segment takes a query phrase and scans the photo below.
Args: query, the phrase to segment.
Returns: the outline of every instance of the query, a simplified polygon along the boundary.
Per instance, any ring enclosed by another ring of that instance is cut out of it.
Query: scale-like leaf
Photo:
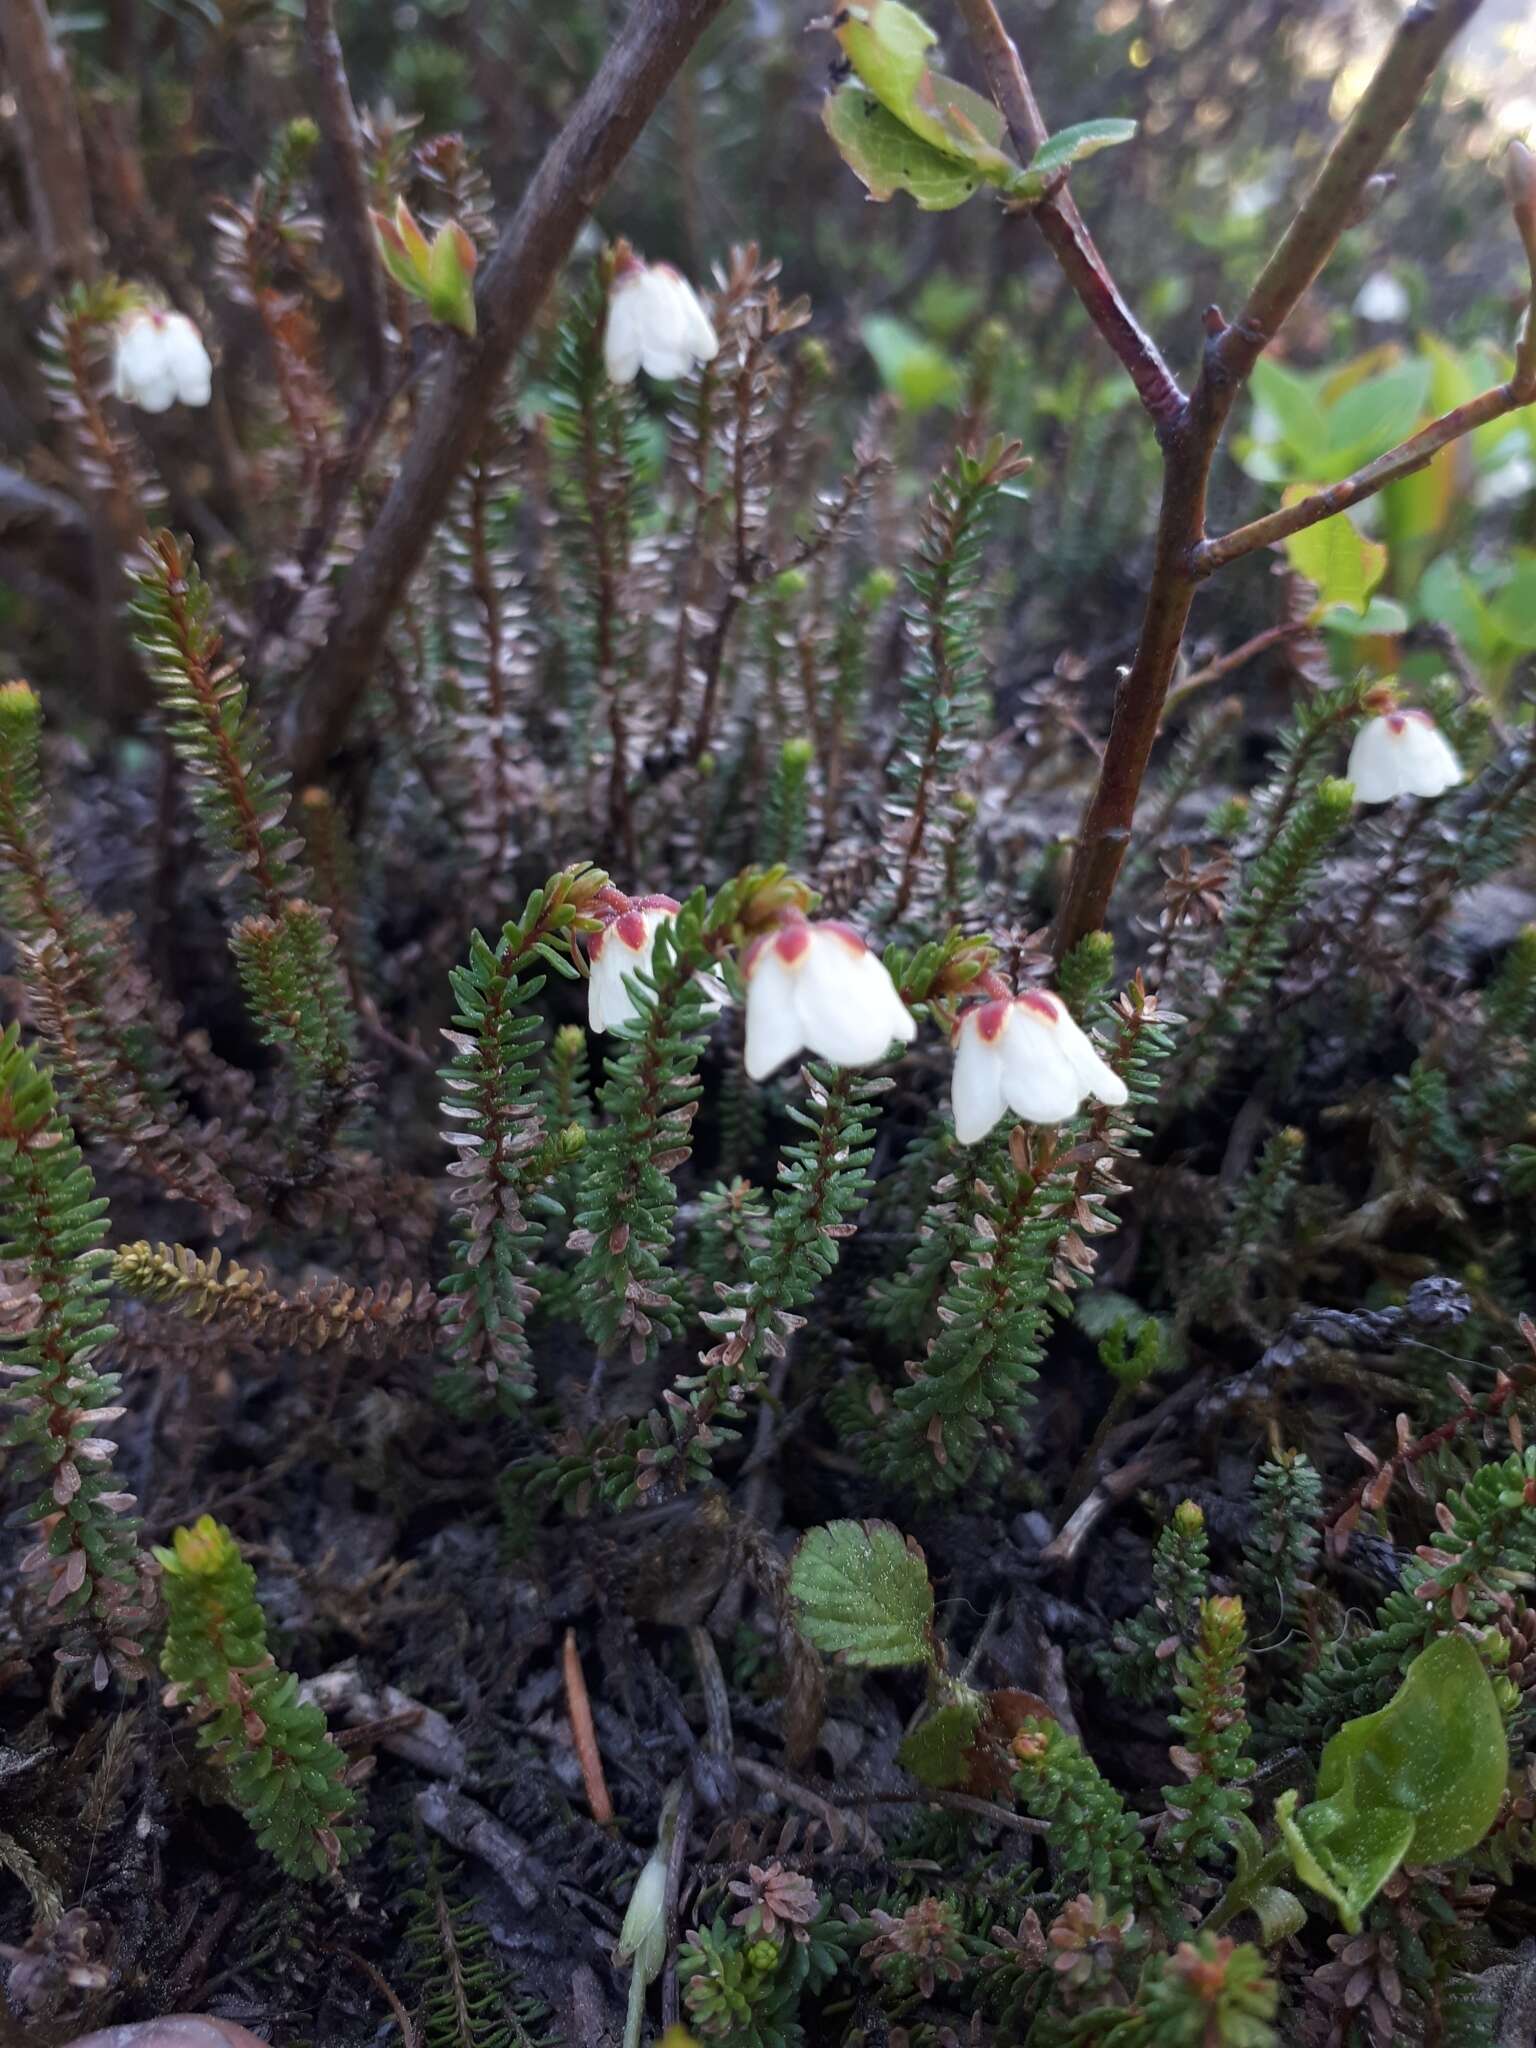
[[[923,1553],[893,1526],[882,1522],[838,1521],[808,1532],[798,1547],[791,1568],[790,1589],[799,1609],[798,1624],[801,1634],[816,1647],[853,1665],[873,1667],[920,1665],[931,1661],[933,1600]]]

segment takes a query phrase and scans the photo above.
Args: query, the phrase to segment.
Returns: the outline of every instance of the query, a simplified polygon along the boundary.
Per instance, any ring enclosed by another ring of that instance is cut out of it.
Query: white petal
[[[1109,1066],[1063,1004],[1056,1027],[1057,1044],[1085,1090],[1105,1105],[1120,1107],[1129,1101],[1127,1085]]]
[[[1399,280],[1388,271],[1376,271],[1365,280],[1353,303],[1353,311],[1360,318],[1369,322],[1387,324],[1401,322],[1407,318],[1411,308],[1408,292]]]
[[[1409,792],[1423,798],[1437,797],[1462,780],[1462,768],[1457,756],[1437,726],[1425,719],[1408,715],[1405,720],[1403,733],[1397,743],[1401,756],[1403,781]]]
[[[210,400],[212,366],[207,350],[195,325],[186,316],[177,314],[167,320],[163,334],[166,357],[170,365],[181,402],[193,406],[206,405]]]
[[[895,1037],[909,1042],[916,1030],[878,956],[836,933],[812,929],[810,949],[799,971],[798,1008],[806,1042],[815,1054],[837,1066],[859,1067],[881,1060]]]
[[[640,368],[643,344],[636,285],[625,278],[617,282],[610,296],[603,342],[605,366],[610,380],[621,385],[632,382]]]
[[[1376,717],[1363,724],[1355,736],[1345,774],[1353,786],[1357,802],[1371,804],[1392,801],[1405,791],[1400,743],[1392,732],[1386,717]]]
[[[1015,1005],[1001,1040],[1003,1054],[1005,1099],[1016,1115],[1035,1124],[1059,1123],[1074,1114],[1085,1092],[1076,1072],[1060,1046],[1057,1027]]]
[[[974,1025],[961,1024],[950,1089],[957,1141],[965,1145],[975,1144],[992,1130],[1001,1117],[1005,1106],[1003,1092],[1004,1075],[1000,1047],[996,1041],[988,1043]]]
[[[805,1042],[799,1019],[796,974],[779,959],[770,941],[756,960],[747,983],[745,1069],[750,1079],[761,1080],[802,1050]]]

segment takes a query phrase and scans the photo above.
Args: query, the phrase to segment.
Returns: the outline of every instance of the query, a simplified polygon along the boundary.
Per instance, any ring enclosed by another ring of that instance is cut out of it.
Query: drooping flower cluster
[[[803,1053],[842,1068],[868,1068],[917,1036],[917,1023],[883,962],[859,933],[840,921],[812,921],[793,909],[748,943],[740,965],[746,994],[745,1069],[758,1082]],[[1016,994],[990,971],[973,986],[986,997],[962,1013],[952,1032],[955,1055],[952,1098],[957,1138],[965,1145],[982,1141],[1008,1112],[1025,1121],[1053,1125],[1072,1116],[1087,1097],[1116,1108],[1128,1102],[1128,1091],[1058,996],[1042,989]],[[640,1018],[659,931],[678,917],[677,900],[659,893],[629,899],[609,885],[595,902],[605,924],[588,938],[588,1022],[593,1031],[627,1035]],[[717,1010],[729,1001],[723,979],[712,971],[697,976]]]

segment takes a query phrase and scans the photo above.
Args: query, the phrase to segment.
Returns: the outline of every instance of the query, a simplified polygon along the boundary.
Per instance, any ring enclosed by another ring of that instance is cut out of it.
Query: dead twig
[[[614,1811],[608,1790],[574,1629],[568,1628],[564,1637],[562,1665],[567,1711],[591,1816],[600,1826],[611,1826],[614,1822]]]

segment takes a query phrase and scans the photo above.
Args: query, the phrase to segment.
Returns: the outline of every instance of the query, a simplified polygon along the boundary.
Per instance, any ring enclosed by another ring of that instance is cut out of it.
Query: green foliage
[[[416,1995],[422,2048],[556,2048],[560,2038],[550,2008],[536,1997],[512,1992],[492,1938],[470,1899],[458,1896],[451,1875],[435,1852],[426,1860],[422,1884],[405,1892],[400,1902],[412,1912],[404,1936],[410,1979]]]
[[[890,826],[892,879],[888,916],[892,928],[903,932],[926,912],[965,900],[975,879],[969,847],[974,805],[963,790],[967,762],[992,713],[980,643],[978,606],[988,516],[1001,494],[1022,469],[1017,447],[996,437],[977,453],[957,450],[935,484],[926,509],[918,552],[908,574],[916,604],[908,613],[908,656],[904,667],[899,728],[889,762],[886,805]]]
[[[1059,1881],[1103,1896],[1111,1908],[1132,1904],[1140,1897],[1156,1894],[1160,1885],[1144,1848],[1140,1828],[1118,1792],[1106,1780],[1079,1740],[1052,1721],[1026,1720],[1013,1745],[1016,1766],[1011,1784],[1019,1809],[1035,1819],[1051,1822],[1050,1845]]]
[[[803,1995],[821,1990],[844,1964],[847,1935],[842,1924],[825,1908],[805,1931],[807,1940],[754,1938],[717,1915],[709,1925],[695,1925],[678,1951],[677,1968],[689,2029],[700,2041],[725,2043],[730,2048],[800,2048],[807,2035],[797,2012]]]
[[[1508,1754],[1503,1722],[1488,1672],[1467,1637],[1449,1633],[1431,1642],[1411,1663],[1400,1687],[1385,1708],[1342,1727],[1323,1751],[1314,1801],[1298,1810],[1295,1790],[1283,1794],[1275,1812],[1297,1874],[1336,1906],[1346,1929],[1355,1930],[1366,1907],[1401,1863],[1431,1864],[1446,1861],[1475,1846],[1493,1825],[1504,1796]]]
[[[1304,1617],[1321,1548],[1322,1478],[1304,1453],[1285,1450],[1260,1465],[1254,1477],[1252,1514],[1244,1534],[1242,1574],[1245,1607],[1256,1632],[1263,1638],[1264,1670],[1272,1673],[1275,1660],[1298,1664],[1307,1650]]]
[[[933,1596],[922,1551],[889,1523],[844,1521],[807,1532],[797,1549],[789,1578],[800,1631],[816,1648],[849,1664],[868,1667],[927,1665],[933,1660]]]
[[[1349,816],[1354,796],[1350,783],[1327,777],[1309,789],[1299,790],[1287,820],[1245,871],[1241,890],[1227,920],[1224,942],[1215,964],[1216,990],[1186,1041],[1185,1053],[1207,1052],[1211,1041],[1233,1036],[1250,1017],[1281,966],[1292,925],[1305,903],[1327,851]]]
[[[135,1504],[112,1467],[116,1446],[102,1430],[122,1415],[116,1375],[98,1369],[95,1359],[116,1332],[103,1319],[109,1252],[101,1246],[106,1209],[57,1101],[50,1074],[21,1042],[14,1022],[0,1036],[0,1262],[17,1262],[35,1291],[35,1313],[6,1328],[5,1404],[13,1413],[0,1444],[20,1452],[19,1468],[40,1482],[43,1490],[26,1509],[39,1537],[23,1568],[42,1582],[44,1610],[62,1622],[86,1621],[98,1632],[97,1677],[105,1683],[108,1651],[131,1670],[138,1668],[134,1626],[144,1618],[131,1605],[137,1560],[134,1526],[125,1513]]]
[[[1100,1654],[1099,1670],[1113,1692],[1147,1703],[1168,1690],[1171,1659],[1192,1649],[1197,1639],[1202,1609],[1208,1594],[1210,1563],[1204,1514],[1195,1502],[1183,1501],[1159,1534],[1153,1553],[1153,1600],[1147,1608],[1117,1629],[1112,1651]]]
[[[228,1530],[204,1514],[192,1528],[177,1528],[172,1545],[154,1552],[164,1574],[167,1633],[160,1660],[174,1699],[190,1706],[199,1719],[198,1740],[226,1779],[230,1797],[248,1819],[261,1846],[291,1878],[331,1875],[362,1845],[362,1831],[351,1819],[357,1799],[344,1782],[345,1759],[329,1738],[321,1709],[298,1701],[296,1679],[277,1667],[267,1647],[265,1620],[255,1595],[255,1579]]]
[[[758,831],[757,858],[764,863],[796,863],[804,854],[808,815],[810,774],[815,759],[813,743],[805,738],[788,739],[781,745]]]
[[[545,1127],[540,1112],[533,1055],[541,1023],[530,1007],[546,985],[545,967],[572,978],[575,971],[558,942],[593,922],[582,908],[606,879],[599,870],[567,870],[531,896],[518,919],[507,924],[493,951],[477,932],[471,936],[468,961],[450,975],[456,1006],[452,1030],[444,1031],[455,1057],[441,1075],[447,1091],[443,1112],[452,1120],[444,1138],[454,1149],[455,1215],[459,1228],[452,1268],[441,1284],[446,1363],[438,1378],[438,1393],[461,1415],[493,1401],[511,1414],[532,1394],[526,1324],[537,1293],[533,1267],[546,1221],[559,1217],[558,1202],[543,1190]],[[582,1133],[577,1065],[566,1042],[553,1109],[569,1113],[558,1129]]]
[[[1187,1880],[1201,1867],[1225,1861],[1230,1849],[1232,1821],[1248,1807],[1251,1796],[1244,1783],[1255,1767],[1246,1750],[1249,1733],[1244,1700],[1245,1616],[1241,1600],[1225,1595],[1201,1602],[1196,1640],[1178,1653],[1175,1690],[1179,1705],[1171,1720],[1183,1740],[1170,1755],[1187,1782],[1163,1791],[1172,1822],[1166,1834],[1176,1872]]]
[[[591,1140],[587,1177],[572,1243],[581,1253],[574,1286],[589,1337],[605,1354],[623,1346],[636,1363],[654,1356],[661,1335],[678,1335],[682,1320],[679,1280],[664,1262],[674,1234],[677,1200],[673,1175],[691,1151],[690,1129],[700,1091],[696,1073],[715,1010],[698,977],[711,958],[711,940],[731,916],[726,891],[711,904],[701,889],[658,929],[650,974],[634,976],[640,1016],[632,1038],[608,1058],[600,1099],[604,1121]]]
[[[1114,971],[1114,941],[1108,932],[1087,933],[1062,961],[1057,980],[1057,992],[1077,1020],[1082,1024],[1091,1016],[1107,993]]]
[[[337,1112],[347,1087],[354,1057],[354,1021],[327,913],[301,898],[307,877],[295,860],[302,844],[288,822],[287,775],[269,764],[267,738],[249,703],[237,660],[226,659],[207,588],[189,549],[164,530],[145,542],[132,596],[138,644],[161,703],[172,745],[190,776],[194,799],[211,854],[227,865],[224,886],[243,876],[236,898],[258,906],[235,925],[230,941],[249,1006],[265,1041],[287,1054],[304,1123]]]
[[[1180,1943],[1171,1956],[1154,1958],[1147,1966],[1137,1996],[1138,2019],[1100,2036],[1122,2048],[1144,2043],[1146,2048],[1275,2048],[1280,2038],[1273,2024],[1279,2004],[1279,1986],[1267,1975],[1264,1957],[1256,1947],[1203,1932],[1191,1942]]]

